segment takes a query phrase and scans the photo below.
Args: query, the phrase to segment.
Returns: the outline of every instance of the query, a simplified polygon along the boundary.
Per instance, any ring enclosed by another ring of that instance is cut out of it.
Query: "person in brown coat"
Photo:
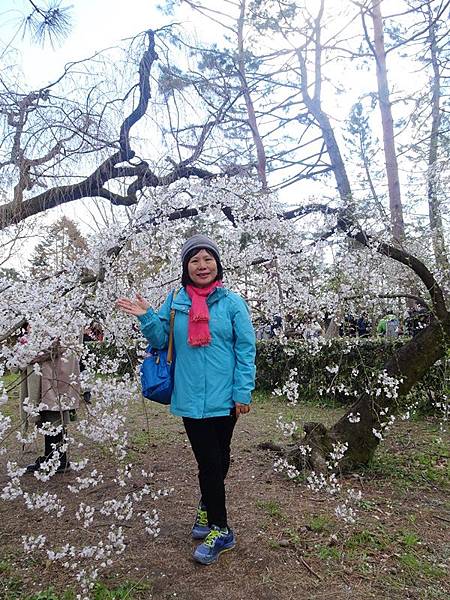
[[[38,470],[44,462],[55,456],[53,452],[58,452],[59,458],[59,464],[56,472],[63,472],[70,467],[66,451],[59,448],[64,444],[65,428],[70,419],[70,413],[78,408],[81,394],[80,381],[79,358],[74,351],[63,347],[57,338],[48,350],[41,352],[21,371],[22,375],[20,394],[23,421],[27,430],[28,423],[33,422],[40,428],[61,428],[56,434],[44,434],[44,455],[37,458],[35,462],[27,466],[27,472],[32,473]],[[25,405],[39,410],[31,413],[24,410]],[[36,372],[34,366],[37,362],[39,366],[40,374]]]

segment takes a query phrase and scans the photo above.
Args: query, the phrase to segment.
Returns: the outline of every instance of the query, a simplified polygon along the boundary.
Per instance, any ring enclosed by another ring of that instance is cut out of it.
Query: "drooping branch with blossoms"
[[[156,161],[145,160],[138,139],[129,137],[131,129],[144,125],[151,98],[151,79],[157,59],[155,32],[147,31],[138,77],[136,105],[104,143],[99,134],[98,164],[76,183],[52,187],[31,197],[34,186],[46,184],[41,161],[63,161],[74,138],[60,135],[60,143],[36,157],[26,157],[23,143],[25,113],[46,104],[50,91],[27,97],[9,112],[15,143],[10,162],[18,174],[15,200],[0,207],[0,222],[4,228],[56,206],[82,198],[101,197],[115,206],[135,207],[126,226],[122,221],[90,239],[89,252],[51,278],[2,285],[0,334],[2,367],[12,370],[24,366],[56,336],[80,353],[74,339],[91,318],[100,321],[105,332],[105,346],[113,352],[100,360],[94,351],[82,351],[86,366],[82,381],[89,382],[95,401],[64,442],[78,452],[73,464],[77,474],[66,491],[79,499],[76,518],[87,535],[99,520],[108,519],[108,533],[92,544],[82,541],[57,548],[39,532],[23,540],[25,549],[41,551],[71,569],[86,595],[100,571],[127,548],[126,529],[122,528],[144,497],[157,499],[168,490],[154,491],[150,483],[151,473],[138,472],[128,459],[127,411],[139,399],[136,367],[145,343],[126,317],[114,311],[116,297],[142,292],[155,308],[179,280],[179,248],[186,235],[196,228],[216,238],[222,250],[227,284],[241,292],[251,305],[255,318],[267,323],[276,313],[285,318],[290,311],[322,318],[324,306],[337,315],[348,297],[358,291],[366,302],[381,295],[376,280],[384,278],[395,295],[411,295],[403,286],[405,267],[414,272],[433,313],[433,321],[395,353],[379,372],[371,372],[367,387],[338,422],[328,429],[323,424],[307,423],[305,436],[278,465],[295,477],[301,469],[311,468],[310,487],[335,489],[336,481],[329,471],[350,469],[369,460],[403,408],[401,403],[411,388],[444,353],[449,343],[449,316],[444,294],[431,270],[406,247],[395,246],[375,228],[362,229],[355,215],[355,201],[345,163],[328,118],[317,97],[307,103],[310,118],[322,128],[323,140],[319,158],[329,160],[326,170],[335,174],[339,198],[333,198],[328,204],[315,201],[295,208],[280,205],[272,193],[262,192],[257,181],[243,176],[220,176],[217,169],[206,169],[201,161],[211,132],[219,127],[235,97],[226,98],[215,117],[207,120],[183,156]],[[2,497],[55,517],[64,513],[64,499],[50,493],[33,493],[16,458],[7,462],[8,483],[2,488]],[[0,416],[0,439],[8,456],[15,441],[27,447],[42,436],[44,430],[19,431],[9,416]],[[116,467],[110,481],[98,465],[89,463],[86,450],[96,444],[107,450]],[[102,122],[93,112],[80,115],[78,134],[91,144],[95,128]],[[26,319],[32,324],[33,332],[26,348],[13,341],[13,333]],[[158,514],[149,509],[141,517],[150,536],[158,533]],[[299,397],[294,373],[284,385],[284,394]],[[297,225],[300,218],[314,218],[314,235]],[[339,268],[343,281],[335,290],[329,284],[333,270]],[[344,255],[339,265],[333,264],[327,254],[332,248]],[[88,499],[90,490],[105,490],[104,497],[95,503]],[[39,476],[43,483],[52,477],[56,466],[51,464]],[[278,424],[288,433],[296,433],[299,424]],[[340,512],[353,519],[350,505],[343,503]],[[6,401],[10,390],[2,386],[2,401]],[[348,252],[348,242],[357,242],[352,252]],[[319,341],[308,350],[316,353]],[[330,365],[331,376],[337,367]]]

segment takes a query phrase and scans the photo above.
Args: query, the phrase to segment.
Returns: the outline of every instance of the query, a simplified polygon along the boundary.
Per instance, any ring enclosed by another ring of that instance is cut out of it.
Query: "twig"
[[[314,575],[319,581],[322,581],[322,577],[313,570],[310,565],[306,562],[302,556],[298,555],[298,557],[302,563],[307,569],[310,573]]]
[[[433,484],[433,482],[422,474],[420,474],[420,477],[431,487],[436,490],[440,490],[438,489],[440,488]]]
[[[146,574],[144,574],[138,581],[134,583],[132,587],[129,589],[124,597],[124,600],[126,600],[133,591],[133,590],[137,589],[137,588],[146,576]]]
[[[18,375],[11,386],[4,391],[8,394],[13,390],[19,386],[20,386],[22,382],[29,378],[32,373],[30,371],[30,373],[25,376],[24,378],[22,374]]]
[[[450,520],[435,514],[432,514],[433,517],[437,519],[441,520],[445,522],[450,523]]]
[[[338,575],[342,580],[346,586],[351,587],[351,582],[346,578],[344,574],[340,573],[338,573]]]

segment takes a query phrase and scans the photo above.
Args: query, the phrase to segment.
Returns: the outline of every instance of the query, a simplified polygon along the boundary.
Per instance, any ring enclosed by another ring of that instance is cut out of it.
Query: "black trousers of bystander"
[[[209,525],[215,525],[222,528],[227,527],[227,517],[225,491],[225,480],[230,464],[230,446],[234,428],[236,423],[236,417],[233,410],[233,415],[228,416],[207,418],[203,419],[183,418],[183,423],[198,465],[199,474],[198,475],[202,501],[208,513]]]

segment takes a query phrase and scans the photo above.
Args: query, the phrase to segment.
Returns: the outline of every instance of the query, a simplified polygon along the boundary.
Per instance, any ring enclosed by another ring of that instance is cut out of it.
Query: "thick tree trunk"
[[[450,312],[446,319],[433,322],[398,350],[384,366],[384,370],[387,376],[402,380],[398,388],[398,397],[394,400],[386,394],[365,393],[349,408],[344,416],[327,430],[322,424],[308,422],[305,426],[305,436],[300,445],[308,445],[312,450],[308,465],[315,471],[326,472],[326,459],[332,448],[334,442],[348,443],[348,449],[339,466],[344,471],[351,470],[370,461],[381,440],[373,432],[382,430],[381,423],[405,409],[405,398],[413,386],[419,381],[435,362],[444,356],[450,344]],[[290,453],[289,458],[299,469],[304,466],[304,457],[296,447]],[[359,415],[360,421],[354,424],[348,420],[351,413]],[[379,413],[388,410],[384,416]]]

